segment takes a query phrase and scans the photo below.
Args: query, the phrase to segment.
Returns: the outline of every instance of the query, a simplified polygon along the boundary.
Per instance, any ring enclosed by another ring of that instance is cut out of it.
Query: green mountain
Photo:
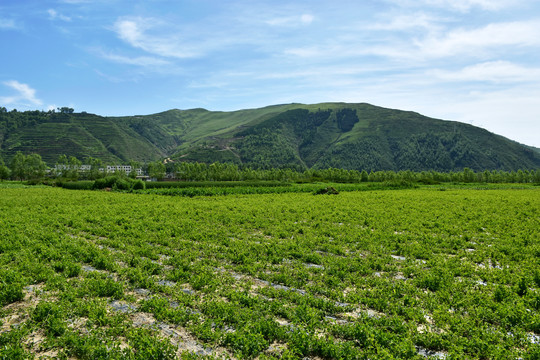
[[[173,110],[147,116],[107,117],[84,113],[0,112],[0,154],[7,160],[18,151],[39,153],[46,162],[53,164],[60,154],[72,155],[82,159],[87,156],[100,158],[106,162],[149,161],[167,157],[174,161],[231,162],[258,168],[293,167],[298,169],[335,167],[349,169],[384,170],[436,170],[441,171],[460,170],[466,167],[476,170],[493,169],[510,170],[540,168],[540,153],[538,149],[520,144],[472,125],[429,118],[417,113],[383,108],[367,104],[325,103],[313,105],[290,104],[230,112],[216,112],[203,109]]]

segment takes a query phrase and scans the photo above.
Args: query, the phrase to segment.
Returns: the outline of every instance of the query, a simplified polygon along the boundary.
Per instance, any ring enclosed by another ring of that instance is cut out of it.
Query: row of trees
[[[43,162],[39,154],[35,154],[25,155],[20,152],[18,152],[13,158],[8,169],[4,162],[0,157],[0,179],[2,180],[10,178],[18,180],[29,180],[40,179],[45,176],[47,168],[46,164]]]
[[[132,169],[142,168],[150,177],[162,180],[168,171],[172,178],[184,181],[230,181],[269,180],[295,182],[326,181],[347,183],[368,182],[402,181],[427,183],[458,182],[470,183],[474,182],[487,183],[540,183],[540,170],[520,170],[511,172],[498,170],[475,172],[467,167],[463,171],[449,172],[425,171],[420,172],[406,171],[362,171],[333,168],[325,169],[311,169],[304,171],[300,171],[293,169],[254,169],[247,167],[242,168],[235,164],[227,163],[216,163],[210,164],[194,162],[182,162],[174,164],[167,164],[157,161],[142,165],[135,161],[129,161]],[[73,181],[81,179],[93,180],[106,176],[105,172],[101,170],[104,166],[100,159],[88,157],[82,161],[72,156],[61,155],[53,168],[49,170],[38,154],[25,155],[19,152],[11,160],[9,168],[0,157],[0,180],[8,179],[21,180],[38,180],[47,177]],[[136,174],[133,170],[128,176],[135,178]],[[84,163],[84,171],[81,170]]]
[[[37,181],[46,178],[56,178],[69,181],[86,180],[95,180],[103,177],[107,175],[103,170],[104,166],[102,160],[91,157],[86,157],[82,161],[73,156],[61,155],[58,159],[53,168],[48,168],[46,164],[39,154],[32,154],[26,155],[18,151],[7,165],[0,156],[0,180],[5,180],[10,179],[22,181],[27,180]],[[164,164],[158,161],[142,165],[138,162],[130,160],[129,164],[132,169],[143,168],[149,176],[158,179],[164,178],[166,174],[166,168]],[[135,178],[137,173],[132,170],[130,174],[121,173],[121,171],[115,173]]]
[[[430,183],[453,182],[463,182],[470,183],[474,182],[489,183],[540,183],[540,170],[520,170],[511,172],[498,170],[477,172],[465,167],[464,171],[451,172],[424,171],[420,172],[409,171],[368,171],[348,170],[335,168],[323,169],[311,169],[304,171],[299,171],[292,169],[280,169],[256,170],[249,168],[241,168],[235,164],[225,163],[215,163],[211,164],[182,162],[175,164],[174,171],[177,179],[191,181],[230,181],[253,180],[270,180],[299,182],[316,181],[327,181],[348,183],[367,182],[402,181]]]

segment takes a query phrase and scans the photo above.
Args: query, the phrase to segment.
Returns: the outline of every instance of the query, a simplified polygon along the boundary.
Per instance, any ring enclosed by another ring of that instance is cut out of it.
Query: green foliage
[[[20,360],[33,359],[34,357],[30,354],[23,348],[22,344],[11,344],[1,347],[0,348],[0,360]]]
[[[157,338],[149,331],[142,329],[135,329],[128,334],[128,339],[132,349],[125,351],[124,355],[126,359],[141,360],[159,360],[176,359],[176,353],[173,346],[169,342]]]
[[[94,181],[86,180],[88,181],[82,181],[62,182],[58,182],[57,184],[63,188],[67,189],[76,190],[90,190],[94,188]]]
[[[18,152],[13,158],[10,165],[13,178],[20,180],[38,180],[43,178],[45,174],[46,166],[42,160],[40,155],[35,153],[26,156],[20,152]]]
[[[236,332],[232,333],[227,333],[224,340],[224,345],[230,347],[243,358],[253,358],[266,349],[269,345],[265,339],[260,333],[242,332]]]
[[[510,295],[510,293],[504,285],[498,285],[494,293],[494,300],[497,302],[502,302],[506,300]]]
[[[4,271],[0,270],[0,305],[3,306],[23,299],[24,295],[22,291],[23,286],[20,282],[19,276],[20,275],[12,271]]]
[[[161,162],[160,161],[156,161],[154,162],[150,162],[148,165],[148,173],[150,177],[155,178],[159,180],[163,179],[166,173],[166,169],[165,165]]]
[[[10,169],[6,166],[1,156],[0,157],[0,181],[3,181],[9,178],[11,173]]]
[[[25,177],[26,173],[25,166],[25,161],[26,157],[21,152],[17,152],[13,158],[10,166],[12,175],[14,178],[22,181]]]
[[[71,108],[62,107],[59,112],[50,111],[0,112],[0,133],[4,135],[0,147],[0,156],[12,160],[18,151],[24,154],[38,153],[46,163],[53,164],[63,153],[78,159],[100,159],[107,163],[130,162],[155,162],[164,157],[180,161],[195,161],[208,163],[221,162],[258,169],[291,168],[298,170],[336,168],[367,170],[462,171],[465,167],[475,171],[533,169],[540,167],[540,152],[470,125],[428,118],[416,113],[387,109],[365,104],[325,103],[312,105],[291,104],[231,112],[213,112],[202,109],[172,110],[152,115],[114,118],[74,112]],[[98,175],[93,171],[89,179],[95,179]],[[158,179],[163,172],[157,171]],[[15,173],[17,179],[23,178]]]
[[[109,278],[102,279],[104,278],[93,278],[85,279],[81,286],[81,295],[90,295],[100,297],[108,297],[118,299],[123,296],[123,285]]]
[[[339,194],[338,190],[337,190],[333,187],[325,187],[327,188],[322,188],[314,192],[314,195],[326,194],[327,195],[335,195]]]
[[[139,190],[143,190],[146,188],[145,184],[142,180],[138,179],[134,179],[123,176],[113,175],[109,176],[95,180],[92,184],[91,189],[104,189],[108,188],[113,190],[126,191]],[[87,182],[81,182],[77,183],[74,183],[74,185],[68,185],[68,188],[72,188],[81,187],[87,189],[89,186]]]
[[[535,358],[540,327],[538,279],[538,215],[540,204],[537,186],[445,184],[446,191],[436,191],[440,186],[396,189],[379,182],[330,185],[340,192],[339,196],[312,196],[313,191],[328,186],[317,183],[252,187],[265,190],[305,188],[311,191],[203,198],[189,198],[83,191],[79,192],[50,187],[2,187],[0,199],[0,280],[2,291],[15,285],[17,305],[3,302],[0,317],[0,354],[7,358],[38,358],[45,349],[59,358],[100,359],[171,359],[179,356],[175,344],[188,344],[194,351],[181,357],[296,358],[420,358],[424,356],[455,358]],[[404,172],[398,176],[414,185],[418,177],[435,179],[441,174]],[[216,187],[197,187],[147,190],[207,191]],[[33,347],[35,337],[44,335],[46,339]],[[368,179],[389,175],[369,172]],[[350,173],[328,172],[338,177]]]
[[[61,308],[56,305],[56,304],[48,302],[40,302],[34,309],[32,316],[32,320],[37,323],[46,330],[47,334],[53,336],[60,336],[64,334],[66,330],[66,326],[63,320],[63,316]]]
[[[527,294],[528,290],[528,280],[526,277],[522,277],[519,281],[516,288],[516,293],[521,297],[525,296]]]

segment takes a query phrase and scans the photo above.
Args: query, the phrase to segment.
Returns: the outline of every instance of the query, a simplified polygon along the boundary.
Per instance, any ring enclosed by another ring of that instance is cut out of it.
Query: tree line
[[[195,162],[189,162],[165,163],[157,161],[144,164],[134,161],[128,161],[133,169],[142,168],[144,173],[150,177],[159,180],[166,178],[184,181],[255,181],[259,180],[293,182],[305,182],[322,181],[348,183],[402,181],[429,184],[452,182],[475,183],[540,183],[540,169],[530,170],[505,171],[501,170],[487,170],[479,172],[466,168],[461,171],[442,172],[438,171],[427,171],[417,172],[409,170],[403,171],[368,171],[349,170],[336,168],[299,170],[292,168],[256,169],[245,167],[230,163],[214,163],[210,164]],[[25,155],[18,151],[9,164],[5,164],[0,156],[0,180],[30,180],[37,181],[45,179],[60,179],[69,181],[86,180],[95,180],[107,176],[102,160],[86,156],[82,161],[73,156],[60,155],[53,168],[48,168],[39,154],[33,154]],[[116,175],[136,178],[135,170],[128,174],[116,171]],[[84,163],[84,170],[81,170]]]
[[[174,164],[175,178],[179,180],[192,181],[234,181],[267,180],[297,182],[323,181],[347,183],[399,181],[416,182],[430,184],[447,182],[484,183],[540,183],[540,169],[532,170],[505,171],[501,170],[486,170],[482,172],[476,172],[471,169],[466,168],[461,171],[448,172],[430,171],[415,172],[410,170],[402,171],[367,171],[349,170],[336,168],[299,170],[295,169],[255,169],[248,167],[243,168],[235,164],[227,163],[215,163],[211,164],[192,162],[181,162]]]
[[[107,173],[104,169],[105,165],[101,159],[90,157],[85,157],[82,161],[74,156],[60,155],[54,166],[49,168],[39,154],[32,154],[26,155],[18,151],[7,165],[0,155],[0,180],[37,181],[48,179],[61,179],[62,181],[95,180],[105,177]],[[152,162],[144,164],[134,161],[129,161],[128,164],[134,169],[142,168],[149,176],[158,179],[165,177],[166,171],[165,165],[159,161]],[[135,170],[128,174],[121,171],[115,171],[116,175],[136,178]]]

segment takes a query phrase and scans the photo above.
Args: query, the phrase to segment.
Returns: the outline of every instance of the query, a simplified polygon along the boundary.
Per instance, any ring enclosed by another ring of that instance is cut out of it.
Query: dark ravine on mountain
[[[169,157],[172,161],[229,162],[257,168],[289,168],[302,169],[331,167],[362,170],[429,170],[444,171],[461,170],[466,167],[479,171],[487,169],[515,170],[540,168],[540,150],[516,142],[474,126],[457,122],[434,119],[412,112],[382,108],[368,104],[323,103],[314,105],[292,104],[269,106],[264,108],[225,112],[208,111],[204,109],[172,110],[147,116],[104,117],[88,113],[28,111],[24,112],[10,111],[0,108],[0,155],[7,161],[18,151],[39,154],[51,166],[62,153],[82,159],[88,156],[99,158],[108,163],[122,163],[130,160],[151,161]]]

